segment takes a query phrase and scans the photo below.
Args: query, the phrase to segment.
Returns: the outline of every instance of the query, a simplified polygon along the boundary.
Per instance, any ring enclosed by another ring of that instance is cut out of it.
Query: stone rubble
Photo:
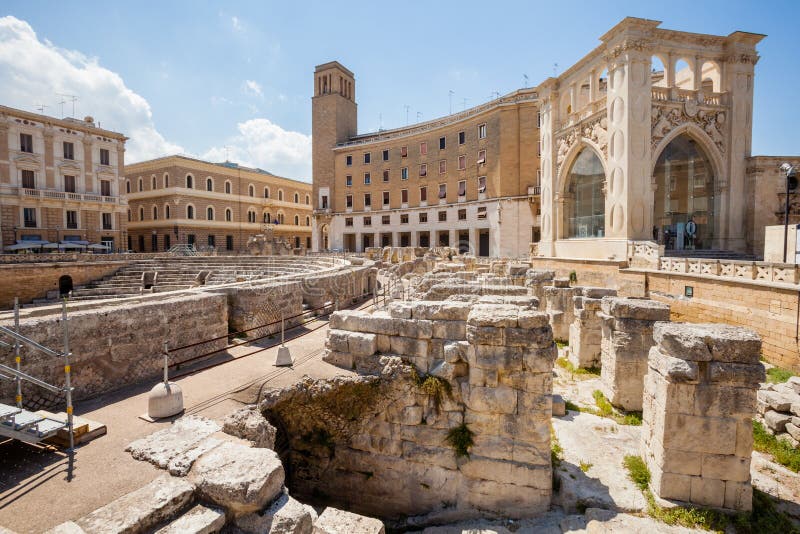
[[[800,377],[793,376],[785,383],[773,384],[765,383],[761,385],[757,395],[757,402],[758,420],[762,422],[766,430],[781,440],[785,440],[795,448],[800,446]]]

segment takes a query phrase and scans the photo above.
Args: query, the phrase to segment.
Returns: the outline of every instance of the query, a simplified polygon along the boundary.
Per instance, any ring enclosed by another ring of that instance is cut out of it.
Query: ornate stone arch
[[[598,144],[587,138],[581,137],[569,148],[561,164],[558,169],[554,191],[554,194],[562,194],[565,190],[566,180],[569,170],[582,150],[587,147],[593,150],[602,164],[604,173],[607,181],[608,175],[608,164],[605,152]]]
[[[652,179],[657,161],[664,149],[676,138],[684,133],[693,139],[702,147],[712,164],[715,178],[719,186],[723,175],[724,164],[722,155],[716,144],[702,128],[693,122],[686,122],[677,126],[670,131],[657,143],[652,152],[650,171],[651,181]]]

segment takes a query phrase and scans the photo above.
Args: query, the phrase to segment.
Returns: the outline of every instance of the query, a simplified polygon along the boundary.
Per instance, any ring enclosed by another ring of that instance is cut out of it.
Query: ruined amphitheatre
[[[229,532],[282,534],[684,532],[796,532],[800,527],[800,354],[798,343],[800,273],[797,264],[765,259],[774,222],[747,197],[753,175],[773,172],[749,155],[752,78],[760,35],[737,32],[725,37],[663,30],[656,21],[627,18],[602,37],[602,45],[562,75],[457,115],[414,127],[357,136],[351,73],[336,61],[316,67],[314,85],[314,168],[308,239],[290,238],[269,213],[250,238],[236,237],[234,251],[215,246],[212,205],[204,223],[180,219],[187,229],[173,232],[142,205],[130,253],[0,254],[0,532]],[[459,146],[461,128],[483,166],[497,156],[518,180],[515,192],[491,180],[500,170],[479,170],[462,192],[460,175],[426,200],[391,189],[380,210],[378,192],[352,186],[352,153],[366,166],[408,156],[419,145]],[[146,165],[117,179],[137,184],[141,203],[157,195],[157,177],[138,179]],[[538,137],[536,162],[510,158],[528,136]],[[511,148],[491,136],[507,130],[512,114],[524,127]],[[672,67],[692,52],[691,76]],[[665,72],[649,74],[653,56],[666,58]],[[165,248],[164,233],[193,239]],[[263,210],[286,207],[265,193]],[[695,203],[679,222],[680,208],[687,197]],[[213,164],[179,161],[214,173]],[[706,63],[717,69],[705,86]],[[208,198],[220,180],[209,176]],[[194,246],[202,231],[209,247]]]

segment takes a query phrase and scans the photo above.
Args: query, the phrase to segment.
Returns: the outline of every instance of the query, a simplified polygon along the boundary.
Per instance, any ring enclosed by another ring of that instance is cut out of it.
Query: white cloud
[[[242,31],[243,29],[240,19],[236,16],[232,16],[231,18],[231,22],[234,30],[237,31]]]
[[[243,91],[247,94],[262,97],[263,95],[262,89],[261,85],[257,82],[253,80],[245,80],[243,83]]]
[[[51,107],[44,112],[58,117],[61,109],[56,107],[57,92],[79,96],[75,111],[78,116],[91,115],[105,128],[123,133],[130,138],[126,145],[126,162],[134,162],[183,151],[182,147],[168,141],[156,130],[149,104],[144,98],[127,87],[119,75],[99,65],[97,58],[90,58],[77,51],[62,49],[45,40],[41,41],[28,23],[12,16],[0,17],[0,102],[11,107],[33,110],[36,103],[45,103]],[[65,104],[64,110],[71,115],[71,104]]]
[[[227,140],[224,146],[211,148],[201,157],[210,161],[219,162],[224,161],[227,153],[229,159],[242,165],[261,168],[277,175],[309,182],[311,175],[311,137],[298,132],[288,131],[264,118],[256,118],[237,124],[239,134]]]

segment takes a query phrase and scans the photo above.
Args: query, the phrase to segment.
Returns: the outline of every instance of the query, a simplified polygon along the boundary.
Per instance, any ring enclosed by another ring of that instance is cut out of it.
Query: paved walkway
[[[88,401],[76,403],[76,414],[108,425],[108,434],[77,448],[72,467],[65,453],[46,450],[12,441],[0,442],[0,525],[20,533],[41,532],[65,521],[78,518],[115,499],[146,484],[163,473],[148,463],[134,460],[124,449],[132,441],[167,426],[169,422],[149,423],[139,418],[147,410],[147,394],[153,383],[123,389]],[[186,414],[198,414],[219,420],[243,404],[255,402],[261,388],[277,388],[289,385],[308,375],[314,378],[327,378],[348,372],[320,360],[328,328],[325,322],[307,324],[307,328],[320,327],[288,342],[295,364],[294,368],[277,368],[273,366],[277,352],[277,346],[246,357],[257,345],[241,346],[231,349],[223,359],[235,359],[224,364],[175,379],[182,387]]]

